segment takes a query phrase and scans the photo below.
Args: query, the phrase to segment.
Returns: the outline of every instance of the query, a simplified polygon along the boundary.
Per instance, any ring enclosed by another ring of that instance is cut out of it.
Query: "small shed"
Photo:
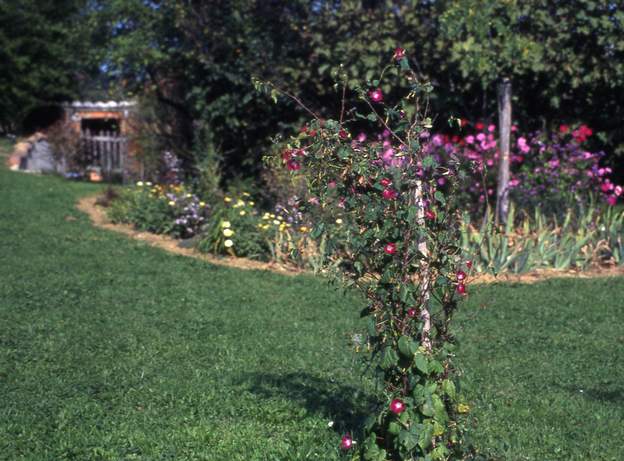
[[[101,175],[108,178],[115,177],[125,178],[128,172],[136,173],[139,167],[136,163],[135,149],[131,141],[131,135],[135,126],[133,122],[136,105],[135,101],[110,101],[102,102],[77,101],[64,105],[65,121],[80,138],[84,158],[92,169],[99,169]]]

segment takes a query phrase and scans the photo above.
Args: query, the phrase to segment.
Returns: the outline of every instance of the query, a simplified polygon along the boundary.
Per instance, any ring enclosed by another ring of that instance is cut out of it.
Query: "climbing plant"
[[[368,302],[361,314],[369,320],[365,346],[383,384],[384,399],[376,411],[371,412],[360,440],[352,434],[343,435],[341,445],[345,458],[371,460],[464,459],[462,414],[469,410],[460,397],[459,375],[453,363],[455,344],[450,324],[460,299],[467,293],[467,279],[471,263],[463,258],[458,247],[461,204],[454,198],[454,190],[464,177],[458,158],[452,158],[443,165],[423,151],[423,142],[428,136],[431,120],[425,112],[431,85],[419,79],[412,70],[403,49],[394,52],[393,62],[383,69],[379,78],[368,80],[365,85],[346,87],[347,76],[336,74],[338,94],[342,94],[341,114],[335,119],[322,120],[310,110],[312,121],[292,138],[277,160],[286,168],[307,179],[310,196],[307,201],[308,211],[318,216],[312,235],[323,239],[333,258],[336,275],[348,286],[360,289]],[[388,101],[382,89],[388,83],[402,86],[407,82],[407,90],[397,102]],[[273,85],[256,82],[258,86],[276,97],[285,92]],[[351,95],[357,99],[352,110],[345,107]]]

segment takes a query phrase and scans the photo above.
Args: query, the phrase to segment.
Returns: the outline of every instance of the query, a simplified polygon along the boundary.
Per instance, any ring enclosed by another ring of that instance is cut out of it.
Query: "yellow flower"
[[[339,218],[335,220],[336,224],[341,225],[343,222],[344,221],[340,218]]]
[[[245,202],[242,200],[240,199],[239,198],[234,206],[235,208],[240,207],[245,205]]]
[[[460,413],[468,413],[470,410],[470,406],[466,404],[460,403],[457,407],[457,411]]]
[[[255,204],[255,202],[251,201],[249,203],[250,206],[254,206]]]
[[[284,218],[282,216],[278,216],[277,218],[279,221],[283,221]]]
[[[238,213],[242,216],[244,216],[246,213],[246,211],[244,210],[242,210]]]
[[[152,185],[152,183],[148,181],[148,182],[145,183],[146,185],[151,187]]]
[[[200,207],[205,207],[206,205],[206,203],[202,201],[200,201],[199,204]]]
[[[174,201],[170,201],[167,203],[171,206],[174,206],[175,204],[175,202]]]
[[[234,231],[229,228],[225,228],[224,230],[223,228],[223,235],[226,237],[231,237],[234,233]]]
[[[270,216],[270,218],[274,219],[276,217],[275,214],[272,213],[268,216]]]
[[[281,222],[277,220],[273,220],[273,224],[275,225],[279,225],[280,223]]]
[[[192,194],[188,193],[186,194],[186,198],[191,198],[192,196]]]
[[[231,198],[226,196],[225,198],[224,196],[224,201],[227,203],[231,202],[232,200]]]
[[[271,218],[270,217],[269,213],[264,213],[264,215],[262,217],[263,220],[267,220]]]
[[[231,248],[234,244],[234,242],[230,239],[228,239],[224,241],[224,246],[227,248]]]
[[[299,230],[301,231],[299,232],[304,232],[304,233],[309,231],[308,227],[304,226],[301,226]]]
[[[228,221],[222,221],[221,224],[222,227],[225,228],[229,228],[231,225],[232,224]]]
[[[244,192],[241,194],[245,197],[249,197],[250,195],[249,193],[245,192]]]
[[[139,187],[142,187],[144,183],[141,181],[139,181],[135,184]]]

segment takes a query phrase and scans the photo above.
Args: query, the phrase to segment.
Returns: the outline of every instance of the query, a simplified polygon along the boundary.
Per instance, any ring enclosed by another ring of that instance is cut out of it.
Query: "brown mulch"
[[[308,272],[296,267],[274,263],[268,263],[237,257],[218,257],[200,252],[194,249],[179,246],[180,240],[168,236],[139,231],[127,224],[113,224],[108,219],[104,208],[96,204],[97,196],[83,197],[76,205],[77,209],[87,214],[96,227],[120,233],[171,253],[204,260],[212,264],[247,270],[264,270],[286,275],[296,275]],[[551,269],[537,270],[524,274],[500,274],[495,277],[489,274],[480,274],[469,279],[472,284],[509,283],[533,283],[552,278],[586,278],[624,276],[624,267],[600,267],[583,271],[571,270],[564,271]]]

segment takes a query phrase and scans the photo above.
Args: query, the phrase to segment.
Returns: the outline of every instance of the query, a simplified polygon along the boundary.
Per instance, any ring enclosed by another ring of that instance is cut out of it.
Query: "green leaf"
[[[456,387],[452,380],[447,379],[442,382],[442,389],[445,394],[451,399],[454,400],[456,397]]]
[[[424,424],[423,430],[419,433],[418,446],[420,446],[422,450],[426,450],[431,444],[433,432],[433,426],[430,424]]]
[[[398,347],[401,354],[407,358],[412,358],[418,349],[418,344],[410,338],[406,336],[402,336],[398,341]]]
[[[397,435],[401,431],[401,427],[397,422],[393,421],[389,423],[388,429],[388,433],[392,434],[393,435]]]
[[[437,162],[433,156],[429,155],[422,160],[422,164],[424,168],[434,168],[437,166]]]
[[[421,353],[417,353],[415,356],[414,363],[416,367],[422,374],[427,375],[429,372],[428,361],[426,357]]]
[[[395,350],[390,347],[386,347],[382,355],[381,363],[380,365],[382,369],[387,370],[392,368],[397,365],[399,358]]]
[[[444,205],[446,204],[446,200],[443,193],[440,191],[436,191],[434,194],[435,199],[442,205]]]
[[[412,450],[416,447],[419,442],[419,438],[407,430],[402,430],[399,435],[399,441],[402,446],[408,451]]]

